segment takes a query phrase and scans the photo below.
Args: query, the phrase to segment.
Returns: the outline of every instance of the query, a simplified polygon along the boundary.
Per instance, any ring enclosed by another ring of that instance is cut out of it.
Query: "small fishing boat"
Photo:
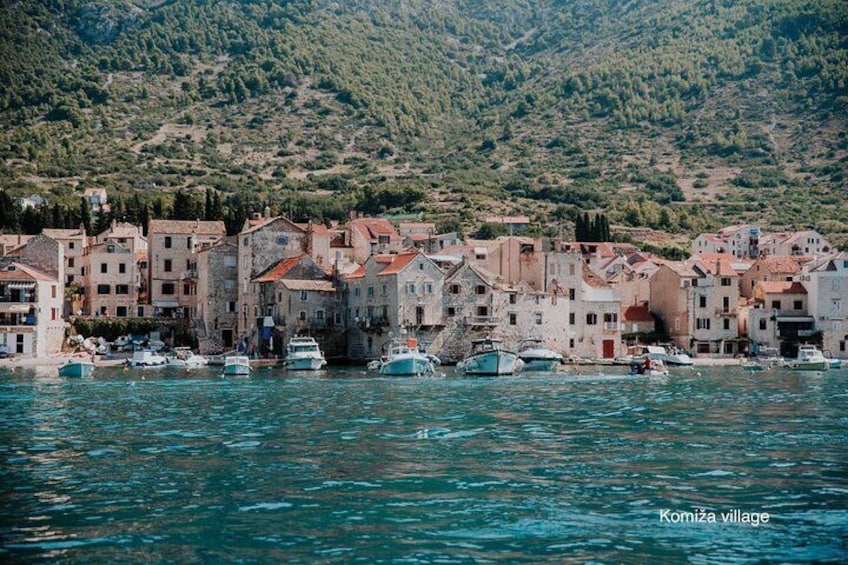
[[[457,365],[468,375],[513,375],[520,367],[521,362],[516,353],[505,349],[501,340],[488,338],[473,340],[471,353]]]
[[[430,357],[425,353],[420,351],[416,339],[410,338],[404,343],[395,344],[391,346],[385,359],[381,361],[378,370],[381,375],[392,376],[420,376],[433,374],[435,370],[434,364]]]
[[[239,375],[249,375],[251,371],[250,360],[248,356],[236,355],[234,356],[226,356],[224,359],[224,365],[223,374],[232,376]]]
[[[93,372],[95,367],[94,363],[88,360],[80,359],[70,359],[59,367],[59,376],[72,378],[89,377]]]
[[[632,358],[630,365],[630,374],[635,375],[658,376],[667,376],[669,372],[662,359],[655,359],[648,355],[646,355],[640,358]]]
[[[174,355],[166,357],[167,365],[172,366],[190,368],[195,368],[205,366],[208,364],[208,360],[204,357],[193,353],[191,349],[187,347],[178,347],[174,349]]]
[[[286,348],[285,367],[289,370],[319,370],[328,364],[315,339],[307,336],[294,336],[290,340]]]
[[[817,347],[809,344],[799,346],[797,357],[788,364],[790,368],[796,370],[825,371],[830,368],[828,361]]]
[[[529,337],[523,339],[518,342],[518,357],[523,363],[522,371],[529,372],[552,372],[563,360],[563,356],[546,347],[544,342],[541,338],[533,337]]]
[[[165,357],[156,352],[149,350],[140,350],[133,352],[133,356],[126,362],[128,367],[157,367],[166,365],[167,361]]]

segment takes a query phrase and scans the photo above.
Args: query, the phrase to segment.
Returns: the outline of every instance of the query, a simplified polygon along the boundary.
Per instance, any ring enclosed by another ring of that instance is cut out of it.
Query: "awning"
[[[811,316],[777,316],[776,320],[779,323],[783,322],[788,323],[815,323],[815,318]]]
[[[33,282],[22,281],[20,282],[12,282],[7,285],[7,289],[34,289],[37,283]]]

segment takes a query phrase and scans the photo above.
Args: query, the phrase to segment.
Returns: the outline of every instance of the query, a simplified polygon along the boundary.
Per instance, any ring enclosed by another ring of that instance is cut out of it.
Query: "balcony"
[[[360,318],[355,322],[358,327],[363,330],[370,330],[379,328],[388,327],[389,323],[388,318],[382,317],[373,317],[369,318]]]
[[[619,322],[604,322],[603,325],[603,330],[606,332],[614,332],[619,330],[620,329]]]
[[[738,313],[736,308],[716,308],[715,311],[716,316],[721,317],[736,317]]]
[[[498,325],[500,321],[499,317],[485,316],[466,316],[464,319],[464,323],[466,326],[479,327],[489,327]]]
[[[33,326],[37,324],[38,320],[35,315],[30,315],[15,313],[10,314],[0,313],[0,326],[10,327],[11,326]]]

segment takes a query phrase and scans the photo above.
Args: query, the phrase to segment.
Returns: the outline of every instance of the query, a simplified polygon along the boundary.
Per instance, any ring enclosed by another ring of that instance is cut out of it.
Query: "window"
[[[456,284],[451,284],[449,288],[449,292],[452,294],[458,294],[462,291],[460,285]]]
[[[52,285],[51,288],[51,296],[52,298],[56,298],[57,296],[57,287],[56,285]]]
[[[306,290],[302,290],[300,294],[300,300],[303,301],[307,301],[308,299],[308,291]]]
[[[691,286],[693,287],[697,287],[698,285],[698,279],[692,279],[691,282]]]
[[[597,323],[597,315],[594,313],[587,313],[586,318],[586,324],[589,325],[596,325]]]
[[[236,281],[231,279],[226,279],[224,282],[224,288],[227,290],[231,290],[235,289],[236,285]]]
[[[307,317],[307,315],[306,311],[300,311],[299,314],[299,320],[302,321],[306,321]]]
[[[569,325],[575,325],[576,323],[576,315],[574,312],[570,312],[569,315]]]
[[[538,312],[534,313],[534,323],[537,325],[542,325],[543,321],[543,317],[541,312]]]
[[[115,294],[125,294],[123,295],[129,294],[129,286],[124,284],[120,284],[115,286]]]
[[[379,235],[378,238],[378,243],[381,244],[386,244],[390,243],[390,236],[388,235]]]
[[[730,319],[728,318],[724,318],[723,321],[723,329],[725,330],[729,330],[730,328]]]
[[[75,243],[73,242],[69,242],[69,249],[74,249],[75,247]]]
[[[517,295],[514,293],[510,293],[509,296],[509,304],[516,304],[517,300]]]
[[[418,266],[419,270],[423,270],[424,269],[424,265],[423,263],[419,263]]]
[[[119,317],[126,317],[127,315],[127,307],[125,306],[117,306],[116,309],[116,316]]]
[[[485,294],[487,288],[483,285],[476,285],[475,290],[475,294],[480,295]]]
[[[235,312],[237,311],[236,306],[236,302],[232,301],[228,302],[227,302],[225,311],[228,312]]]
[[[175,287],[174,283],[162,283],[161,288],[161,294],[166,295],[174,295],[175,293]]]
[[[172,270],[172,260],[170,259],[165,259],[164,262],[164,266],[163,268],[164,272],[171,272]]]
[[[374,289],[372,286],[368,286],[370,287],[367,287],[367,296],[369,297],[373,297],[374,295]]]
[[[779,300],[773,300],[771,303],[772,308],[775,309],[780,309],[781,307],[781,301]]]
[[[383,284],[381,288],[381,294],[382,296],[386,296],[387,294],[387,285],[385,284]]]
[[[184,296],[188,296],[191,295],[191,285],[189,284],[184,284],[183,289],[183,294]]]
[[[288,245],[288,237],[284,235],[276,237],[276,241],[277,245],[284,246]]]
[[[447,316],[450,317],[455,317],[456,313],[456,309],[453,307],[448,307],[447,312]]]
[[[488,307],[486,306],[477,306],[477,316],[482,317],[488,317]]]
[[[111,290],[111,286],[107,284],[101,284],[97,286],[98,295],[99,294],[103,295],[106,294],[110,294]]]
[[[797,300],[793,301],[793,309],[798,310],[802,310],[803,308],[803,302],[800,300]]]
[[[604,322],[607,323],[617,323],[617,314],[615,313],[605,313],[604,316]]]
[[[236,256],[230,255],[226,255],[224,258],[224,266],[229,268],[233,268],[237,266],[237,260]]]
[[[698,318],[696,321],[696,328],[698,329],[702,329],[709,330],[711,325],[710,322],[711,322],[709,318]]]
[[[569,348],[573,349],[575,346],[575,342],[574,338],[570,338],[569,341]]]
[[[517,325],[517,313],[513,312],[509,312],[509,325]]]
[[[193,246],[193,238],[190,236],[188,236],[186,242],[186,248],[189,250],[191,250]]]
[[[720,280],[720,285],[724,287],[728,287],[731,286],[731,279],[728,277],[722,277]]]
[[[249,239],[250,238],[246,237],[242,240],[242,244],[244,248],[245,247],[249,246]]]
[[[361,291],[359,287],[355,287],[354,290],[354,295],[355,297],[359,297],[361,293]]]
[[[57,310],[54,306],[54,308],[51,308],[51,320],[57,320]]]
[[[125,263],[121,263],[118,265],[119,269],[119,273],[123,274],[126,273],[126,265]]]
[[[100,273],[103,274],[107,274],[108,272],[108,264],[106,263],[101,263],[100,266]]]
[[[571,300],[571,301],[575,300],[576,294],[576,289],[574,288],[569,288],[569,300]]]
[[[144,307],[142,306],[138,306],[137,311],[137,317],[144,317]]]
[[[763,331],[767,330],[767,320],[763,318],[759,320],[759,328],[762,332]]]
[[[722,305],[723,309],[725,312],[729,311],[730,305],[730,298],[728,297],[723,297],[722,301]]]
[[[407,283],[406,286],[406,293],[410,295],[415,295],[416,293],[416,287],[415,283]]]
[[[170,236],[165,236],[164,239],[164,248],[168,249],[172,247],[172,237]]]
[[[429,283],[424,283],[424,293],[427,295],[431,295],[433,292],[433,287],[432,283],[427,282]]]
[[[706,296],[700,296],[699,299],[699,307],[704,308],[707,306],[707,300]]]
[[[73,257],[69,257],[68,260],[68,266],[69,268],[73,268],[75,263],[75,259]]]

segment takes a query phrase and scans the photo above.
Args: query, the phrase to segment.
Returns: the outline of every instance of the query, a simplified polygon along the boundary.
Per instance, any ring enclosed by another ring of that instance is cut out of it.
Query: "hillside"
[[[46,193],[52,209],[38,217],[5,218],[3,228],[20,220],[26,229],[80,221],[76,196],[88,187],[105,187],[119,199],[117,213],[135,220],[142,212],[166,213],[176,191],[203,199],[207,188],[216,191],[233,226],[253,208],[269,205],[298,219],[341,219],[353,208],[365,212],[418,212],[442,225],[475,228],[483,214],[525,212],[541,223],[546,234],[568,233],[577,214],[605,210],[618,233],[637,227],[684,234],[742,221],[757,221],[768,229],[814,226],[843,247],[848,243],[848,127],[848,16],[841,1],[705,1],[542,0],[531,6],[512,0],[390,0],[251,2],[65,0],[7,4],[0,11],[0,185],[10,197]]]

